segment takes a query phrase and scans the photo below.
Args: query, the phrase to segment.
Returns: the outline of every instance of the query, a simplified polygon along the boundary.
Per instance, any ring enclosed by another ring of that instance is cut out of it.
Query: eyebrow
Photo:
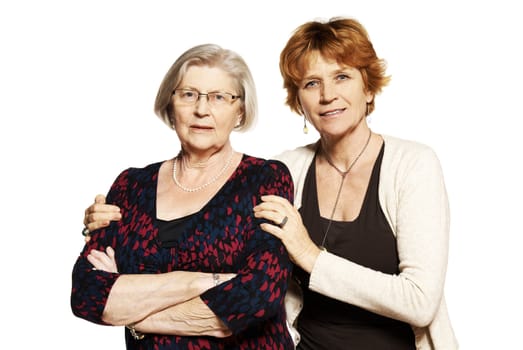
[[[337,75],[341,73],[346,73],[346,74],[355,69],[355,68],[348,66],[344,66],[334,71],[332,75],[333,76]],[[301,80],[301,81],[308,80],[322,80],[319,76],[315,74],[310,74],[312,75],[304,76]]]

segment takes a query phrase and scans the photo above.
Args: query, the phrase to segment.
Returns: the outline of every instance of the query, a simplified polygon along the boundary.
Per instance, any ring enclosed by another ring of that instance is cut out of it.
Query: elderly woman
[[[102,229],[92,231],[73,269],[71,303],[73,314],[94,323],[109,325],[126,325],[126,343],[128,349],[220,349],[227,348],[250,349],[284,349],[294,347],[285,322],[284,300],[291,264],[282,242],[260,229],[261,220],[253,217],[253,208],[263,195],[279,195],[292,202],[293,186],[288,169],[278,161],[269,161],[239,153],[233,149],[229,138],[232,130],[244,130],[252,124],[257,105],[254,84],[249,70],[242,58],[235,53],[215,45],[201,45],[188,50],[179,57],[164,77],[156,98],[155,111],[164,122],[175,130],[182,148],[174,158],[139,168],[128,168],[116,178],[107,196],[107,202],[120,207],[120,220]]]

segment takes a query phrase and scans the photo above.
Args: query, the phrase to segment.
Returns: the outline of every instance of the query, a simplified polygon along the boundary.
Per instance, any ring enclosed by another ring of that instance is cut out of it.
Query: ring
[[[82,234],[84,237],[89,236],[90,232],[88,228],[86,227],[85,226],[82,230]]]
[[[285,216],[280,224],[277,225],[281,228],[283,228],[286,223],[287,223],[288,219],[288,218],[289,217]]]

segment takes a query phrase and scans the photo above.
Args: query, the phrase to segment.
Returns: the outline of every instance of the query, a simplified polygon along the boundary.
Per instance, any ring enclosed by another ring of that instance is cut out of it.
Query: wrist
[[[215,286],[215,278],[213,273],[208,273],[192,272],[192,274],[190,282],[187,286],[187,291],[189,298],[190,299],[203,293],[207,290]]]
[[[316,261],[321,251],[319,247],[317,246],[311,241],[309,245],[297,256],[293,259],[298,266],[299,266],[305,271],[310,274],[312,271]]]

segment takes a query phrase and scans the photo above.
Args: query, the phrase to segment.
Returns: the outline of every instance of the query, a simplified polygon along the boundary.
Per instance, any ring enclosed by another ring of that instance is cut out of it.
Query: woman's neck
[[[233,151],[232,147],[230,145],[226,145],[222,147],[222,148],[210,151],[200,152],[187,151],[183,149],[179,152],[178,158],[182,165],[183,169],[202,169],[211,168],[218,164],[224,164],[225,160],[230,156]]]
[[[371,128],[365,127],[354,131],[351,133],[339,138],[322,137],[320,141],[322,155],[330,162],[336,165],[340,169],[348,169],[353,164],[354,160],[360,156],[362,150],[365,149],[372,136]]]

